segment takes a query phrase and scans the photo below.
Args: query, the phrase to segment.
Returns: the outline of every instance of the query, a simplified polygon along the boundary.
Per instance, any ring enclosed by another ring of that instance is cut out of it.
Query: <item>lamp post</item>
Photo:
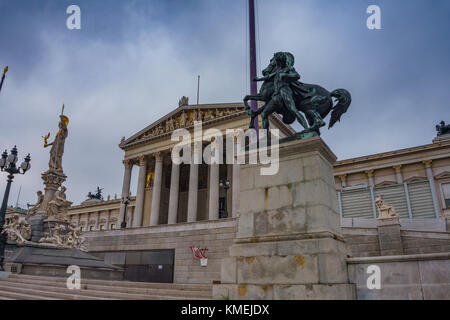
[[[128,195],[124,197],[122,197],[122,202],[124,205],[124,210],[123,221],[121,223],[121,227],[122,229],[126,228],[127,222],[126,223],[127,211],[127,207],[130,202],[130,196]]]
[[[230,187],[230,181],[227,179],[220,179],[219,184],[219,186],[224,188],[225,190],[225,196],[223,210],[219,212],[219,217],[220,219],[229,217],[228,216],[227,209],[227,192]]]
[[[3,153],[0,159],[0,171],[8,172],[7,180],[7,184],[2,203],[0,210],[0,271],[3,271],[3,264],[5,247],[6,245],[7,235],[3,233],[3,227],[5,222],[5,218],[7,206],[11,185],[15,174],[25,174],[31,167],[30,161],[31,159],[29,153],[25,158],[20,167],[15,166],[18,159],[18,151],[15,145],[8,156],[6,149]]]

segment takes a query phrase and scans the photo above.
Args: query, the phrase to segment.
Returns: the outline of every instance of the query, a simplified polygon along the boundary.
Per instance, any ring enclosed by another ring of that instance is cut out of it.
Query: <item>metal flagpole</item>
[[[251,95],[257,95],[257,83],[253,79],[257,76],[256,65],[256,48],[255,25],[255,0],[249,0],[249,45],[250,51],[249,49],[250,57],[250,91]],[[251,109],[255,112],[258,108],[257,101],[251,99]],[[255,117],[254,122],[254,128],[258,131],[258,117]]]
[[[200,75],[198,75],[198,80],[197,95],[197,106],[199,103],[199,93],[200,79]]]

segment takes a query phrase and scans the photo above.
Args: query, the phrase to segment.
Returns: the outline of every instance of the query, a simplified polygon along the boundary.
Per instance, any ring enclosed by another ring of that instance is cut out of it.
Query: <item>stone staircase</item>
[[[0,300],[11,300],[15,299],[24,300],[206,300],[212,298],[212,285],[206,284],[177,284],[120,281],[96,280],[81,280],[81,289],[77,290],[71,290],[66,287],[66,278],[41,276],[21,275],[12,274],[9,278],[0,278]]]

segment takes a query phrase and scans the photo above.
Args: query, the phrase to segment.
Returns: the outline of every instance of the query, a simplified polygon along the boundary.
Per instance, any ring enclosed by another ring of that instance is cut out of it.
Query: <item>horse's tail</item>
[[[329,128],[333,127],[334,124],[338,121],[340,121],[341,116],[346,112],[349,107],[351,103],[351,97],[350,92],[344,89],[337,89],[333,91],[332,91],[330,95],[335,98],[336,98],[338,102],[332,109],[331,117],[329,125]]]

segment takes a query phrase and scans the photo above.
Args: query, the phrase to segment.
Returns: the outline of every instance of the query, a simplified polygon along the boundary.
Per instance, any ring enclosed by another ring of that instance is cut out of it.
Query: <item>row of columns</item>
[[[155,226],[159,224],[159,217],[162,185],[163,163],[163,156],[161,152],[153,153],[155,160],[155,167],[150,216],[150,226]],[[134,217],[132,227],[139,227],[143,225],[143,216],[147,162],[145,157],[140,157],[137,162],[139,166],[138,184],[137,189]],[[191,164],[189,176],[188,205],[187,222],[193,222],[197,221],[198,202],[198,190],[199,168],[199,164]],[[209,220],[215,220],[219,219],[219,164],[211,164],[209,178],[209,211],[208,216]],[[168,217],[168,224],[173,224],[177,223],[179,191],[180,168],[179,164],[172,163],[169,200]],[[240,180],[240,167],[237,163],[233,165],[232,204],[232,217],[236,216],[238,207],[239,190]],[[129,195],[133,163],[128,160],[123,161],[125,167],[122,191],[122,198]],[[125,208],[122,202],[120,210],[118,229],[123,218]]]
[[[426,175],[430,186],[433,203],[434,207],[435,215],[438,219],[440,211],[434,177],[432,170],[432,160],[424,160],[422,162],[425,168]],[[404,183],[402,172],[402,164],[391,167],[395,170],[396,182],[400,184]],[[374,170],[373,169],[365,171],[368,179],[368,186],[372,188],[375,186],[374,179]],[[341,181],[342,188],[347,187],[347,174],[343,174],[338,176]]]
[[[86,222],[86,231],[89,231],[89,229],[91,225],[91,220],[94,216],[95,217],[94,230],[100,230],[101,219],[101,215],[102,211],[96,211],[98,212],[93,212],[87,213]],[[105,230],[110,229],[111,211],[107,209],[106,219],[104,223],[105,227]],[[78,214],[77,217],[76,225],[79,226],[81,225],[82,217],[83,214]],[[72,224],[76,222],[72,220]]]

